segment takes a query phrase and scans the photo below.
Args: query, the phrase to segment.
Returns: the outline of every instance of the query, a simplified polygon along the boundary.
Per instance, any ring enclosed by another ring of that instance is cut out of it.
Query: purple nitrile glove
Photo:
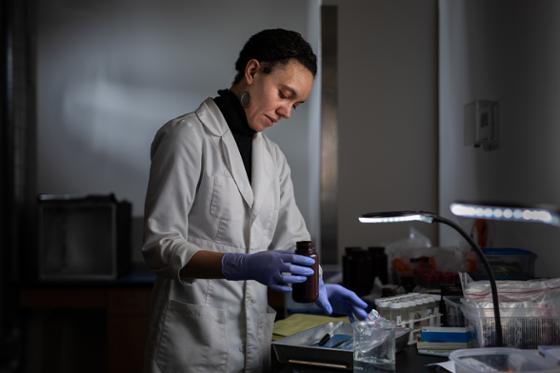
[[[367,304],[362,300],[352,291],[338,284],[329,284],[325,285],[322,276],[319,281],[319,295],[316,304],[318,306],[327,314],[335,313],[348,315],[350,321],[353,321],[355,317],[361,320],[367,319],[367,311],[366,313]]]
[[[233,253],[225,253],[222,258],[222,272],[225,278],[229,280],[255,280],[269,287],[274,290],[284,292],[290,292],[291,288],[289,284],[303,282],[314,273],[313,269],[308,267],[316,262],[312,258],[283,251],[263,251],[251,254]]]

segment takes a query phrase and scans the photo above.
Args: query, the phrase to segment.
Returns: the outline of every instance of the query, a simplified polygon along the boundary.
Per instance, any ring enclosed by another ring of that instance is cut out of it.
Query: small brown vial
[[[319,291],[319,259],[315,248],[312,241],[300,241],[296,243],[295,254],[312,257],[316,261],[311,268],[314,270],[314,274],[308,277],[305,282],[292,285],[292,297],[295,302],[302,303],[314,303],[318,297]]]

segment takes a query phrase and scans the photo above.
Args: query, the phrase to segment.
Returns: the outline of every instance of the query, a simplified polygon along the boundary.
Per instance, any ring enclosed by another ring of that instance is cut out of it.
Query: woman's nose
[[[277,113],[278,115],[287,119],[291,117],[291,115],[292,109],[290,105],[282,105],[277,109]]]

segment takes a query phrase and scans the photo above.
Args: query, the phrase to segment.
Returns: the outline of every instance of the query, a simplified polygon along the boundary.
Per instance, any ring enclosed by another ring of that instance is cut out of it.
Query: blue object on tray
[[[420,337],[422,341],[431,342],[469,342],[472,338],[471,332],[467,328],[463,327],[423,327],[421,331]]]

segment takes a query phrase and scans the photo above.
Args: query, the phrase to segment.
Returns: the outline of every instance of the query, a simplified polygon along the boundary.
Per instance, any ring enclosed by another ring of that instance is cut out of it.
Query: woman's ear
[[[255,78],[256,73],[259,71],[260,65],[261,65],[259,61],[255,59],[252,59],[247,62],[245,69],[245,73],[244,76],[246,81],[248,85],[252,84]]]

